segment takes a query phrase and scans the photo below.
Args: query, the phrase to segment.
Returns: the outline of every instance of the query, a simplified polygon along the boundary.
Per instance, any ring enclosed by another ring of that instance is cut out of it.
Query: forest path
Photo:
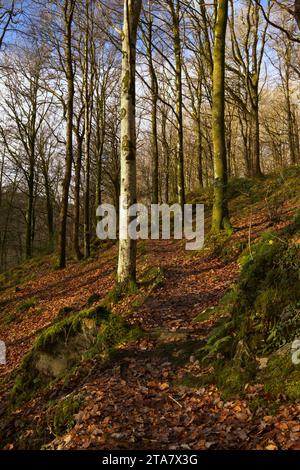
[[[147,266],[161,266],[164,274],[164,282],[152,292],[142,305],[127,317],[130,322],[140,324],[150,334],[143,339],[126,344],[120,349],[109,367],[101,368],[95,360],[84,379],[73,388],[68,400],[79,396],[81,401],[80,411],[75,417],[76,425],[66,434],[55,438],[48,447],[52,449],[220,449],[249,449],[282,448],[290,437],[290,427],[285,424],[287,415],[292,428],[299,426],[298,419],[300,408],[295,405],[286,406],[278,417],[254,417],[250,410],[249,401],[254,396],[259,396],[262,390],[260,385],[248,387],[244,398],[227,401],[222,398],[219,390],[213,385],[204,387],[197,385],[197,378],[211,371],[195,359],[194,352],[205,343],[212,321],[195,322],[195,317],[205,309],[216,305],[226,290],[236,279],[238,272],[237,261],[225,261],[217,256],[206,258],[194,256],[187,252],[181,242],[165,241],[151,241],[146,244]],[[23,319],[20,325],[20,339],[16,338],[13,348],[13,357],[19,360],[28,348],[36,332],[51,322],[62,306],[82,306],[93,293],[104,296],[113,285],[117,251],[115,246],[88,264],[76,264],[63,271],[49,272],[24,286],[21,292],[11,291],[0,296],[1,305],[16,305],[22,300],[35,296],[39,298],[39,306],[43,310],[42,319],[32,324],[33,314]],[[237,230],[233,237],[236,242],[247,239],[249,229],[246,221],[236,221]],[[43,398],[25,413],[28,419],[35,423],[44,404]],[[260,215],[257,220],[253,217],[253,237],[269,225]],[[191,387],[190,376],[196,380]],[[290,448],[296,448],[293,440]],[[33,334],[27,339],[29,330]],[[121,301],[119,309],[123,308]]]
[[[185,386],[185,380],[191,374],[195,377],[207,372],[192,354],[205,339],[211,325],[210,321],[194,323],[195,316],[206,308],[215,305],[237,276],[237,262],[225,262],[219,257],[203,259],[187,255],[182,244],[170,241],[148,242],[149,265],[163,267],[165,278],[163,285],[154,291],[138,311],[130,317],[130,321],[139,323],[150,332],[150,337],[125,345],[109,369],[98,371],[97,365],[84,385],[74,392],[84,400],[81,410],[76,416],[76,426],[67,434],[54,440],[49,447],[55,449],[235,449],[261,448],[276,445],[270,438],[266,429],[253,418],[246,399],[224,401],[216,387]],[[249,393],[256,393],[256,389],[249,387]],[[237,233],[235,238],[240,239],[241,234]],[[159,333],[156,337],[153,332]]]
[[[164,275],[164,284],[154,292],[136,314],[145,329],[163,328],[171,332],[175,332],[179,329],[194,337],[198,335],[197,325],[194,321],[195,317],[206,308],[217,304],[224,292],[236,279],[238,268],[235,261],[227,262],[217,257],[206,258],[194,256],[191,252],[185,251],[185,244],[167,240],[149,242],[148,250],[149,254],[149,265],[162,267]]]
[[[219,443],[229,439],[234,447],[238,441],[246,441],[242,429],[249,416],[246,405],[239,401],[225,408],[218,392],[213,386],[206,389],[189,389],[179,384],[186,374],[202,372],[202,368],[193,357],[193,350],[206,335],[209,322],[194,323],[195,316],[208,307],[215,305],[236,277],[237,271],[236,263],[226,263],[217,257],[206,260],[193,257],[186,252],[182,243],[170,241],[152,241],[147,244],[148,264],[152,266],[159,266],[163,269],[164,277],[163,285],[156,289],[139,309],[130,316],[130,321],[140,323],[149,333],[158,332],[158,338],[147,338],[126,345],[114,363],[113,368],[98,372],[94,371],[85,386],[80,388],[80,394],[84,399],[84,406],[76,417],[76,425],[69,434],[53,441],[51,448],[77,448],[101,449],[129,448],[180,448],[184,449],[207,448],[214,445],[220,447]],[[224,425],[230,415],[234,419],[235,429],[227,438],[229,424]]]

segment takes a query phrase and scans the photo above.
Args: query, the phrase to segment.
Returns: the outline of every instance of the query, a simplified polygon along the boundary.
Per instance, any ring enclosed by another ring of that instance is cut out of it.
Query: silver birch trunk
[[[122,65],[121,88],[121,162],[120,213],[120,230],[118,270],[118,283],[125,283],[131,281],[136,281],[136,241],[129,238],[128,233],[128,228],[131,221],[127,209],[136,202],[136,134],[135,111],[135,83],[136,61],[136,51],[137,31],[142,4],[142,0],[124,0],[124,19],[122,39]]]

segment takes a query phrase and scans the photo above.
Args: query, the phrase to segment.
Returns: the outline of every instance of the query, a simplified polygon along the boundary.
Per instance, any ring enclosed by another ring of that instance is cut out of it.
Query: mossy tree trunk
[[[74,211],[73,216],[74,220],[73,233],[73,246],[76,258],[79,262],[83,257],[80,247],[80,197],[81,175],[83,148],[84,132],[80,130],[81,124],[82,113],[80,112],[77,117],[77,122],[75,128],[75,132],[77,144],[76,149],[75,167],[74,190]]]
[[[149,10],[145,16],[145,31],[143,31],[143,38],[146,48],[147,59],[149,71],[150,79],[151,107],[151,161],[152,165],[151,186],[151,200],[152,204],[159,204],[159,160],[158,137],[158,121],[157,117],[158,109],[158,101],[159,97],[158,82],[154,64],[153,49],[154,48],[153,41],[153,27],[154,19],[151,10],[151,2],[149,2]]]
[[[168,110],[164,105],[161,110],[161,140],[162,156],[162,160],[164,168],[164,192],[162,199],[163,199],[164,203],[169,204],[169,190],[170,170],[169,172],[170,164],[170,150],[168,142],[167,134],[167,130]]]
[[[149,19],[148,55],[150,76],[151,76],[151,95],[152,109],[151,113],[152,129],[152,140],[151,144],[152,150],[152,204],[159,204],[159,163],[158,140],[157,115],[158,91],[158,85],[157,78],[153,62],[152,40],[153,32],[153,19],[151,16]]]
[[[85,171],[84,203],[84,256],[86,259],[90,257],[91,230],[90,209],[90,181],[91,177],[90,173],[91,169],[91,161],[90,151],[92,127],[91,118],[93,107],[93,101],[92,97],[93,93],[93,69],[90,65],[91,54],[93,46],[91,39],[93,35],[93,21],[91,17],[93,13],[90,7],[90,0],[85,0],[85,28],[84,51],[84,128],[85,132],[84,141]]]
[[[26,152],[28,155],[29,167],[27,179],[28,193],[27,209],[25,218],[26,220],[26,242],[25,240],[26,256],[27,259],[31,258],[33,253],[33,243],[35,227],[34,226],[34,208],[36,196],[35,192],[36,188],[35,180],[36,166],[36,150],[38,126],[39,126],[38,117],[38,93],[40,77],[40,71],[38,67],[31,81],[29,91],[29,96],[30,108],[28,122],[25,131],[24,147]],[[16,116],[19,127],[22,121]]]
[[[47,224],[48,228],[49,247],[52,251],[54,248],[55,229],[54,218],[54,196],[51,184],[50,171],[50,157],[46,153],[46,144],[43,136],[41,136],[39,140],[38,147],[38,151],[41,161],[41,170],[44,182],[45,189],[46,203]]]
[[[216,20],[215,29],[214,61],[213,78],[213,96],[212,119],[213,142],[214,154],[214,199],[212,219],[212,232],[218,233],[223,229],[230,232],[232,229],[229,218],[228,208],[226,195],[227,179],[226,147],[225,130],[225,44],[228,14],[228,0],[218,0],[217,16]]]
[[[96,192],[95,199],[96,207],[100,206],[102,202],[102,171],[104,144],[107,129],[106,116],[106,102],[107,98],[106,96],[109,76],[109,72],[104,76],[102,80],[98,71],[98,64],[93,56],[93,64],[95,79],[95,107],[96,129],[96,140],[95,144],[96,150]]]
[[[176,158],[177,156],[177,184],[178,202],[183,207],[185,203],[185,189],[184,166],[184,147],[183,124],[183,101],[182,78],[182,53],[181,48],[180,25],[181,9],[179,0],[168,0],[170,10],[172,19],[173,39],[175,62],[175,78],[176,100],[177,137]]]
[[[258,84],[252,85],[253,90],[253,94],[251,98],[252,104],[251,106],[250,117],[251,138],[250,143],[251,154],[252,168],[252,176],[262,176],[262,173],[260,161],[260,134],[259,111],[258,86]]]
[[[74,96],[75,92],[74,83],[73,57],[72,50],[72,29],[74,12],[76,0],[64,0],[63,13],[65,29],[64,34],[65,69],[67,85],[66,119],[67,123],[66,128],[66,143],[65,166],[65,172],[62,185],[62,199],[60,215],[60,226],[59,249],[59,267],[63,269],[66,265],[66,252],[67,230],[67,224],[69,192],[72,173],[73,151],[73,124],[74,102]]]
[[[198,60],[197,74],[196,81],[194,77],[190,76],[189,72],[186,66],[184,65],[186,79],[190,97],[190,105],[191,109],[190,114],[194,124],[194,130],[196,137],[197,172],[199,187],[203,189],[203,140],[202,121],[201,112],[202,114],[203,91],[203,75],[204,69]]]
[[[299,133],[298,126],[296,125],[298,124],[294,125],[295,131],[295,137],[296,155],[296,160],[298,160],[300,156]],[[295,16],[299,30],[300,28],[300,0],[295,0]],[[295,114],[294,117],[294,124],[296,120],[295,119]]]
[[[136,51],[137,31],[142,4],[142,0],[124,0],[124,20],[122,38],[122,66],[121,89],[121,180],[120,195],[121,199],[120,210],[120,231],[118,270],[118,283],[126,283],[132,281],[136,282],[136,241],[129,238],[128,233],[128,229],[131,219],[127,209],[136,202],[136,140],[135,105],[136,97],[135,84],[136,62]]]
[[[290,83],[289,66],[287,63],[287,67],[285,81],[285,87],[286,109],[287,116],[288,132],[288,136],[289,144],[290,158],[292,165],[296,164],[296,150],[295,146],[294,123],[294,118],[292,110],[291,96],[290,89]]]
[[[252,160],[252,176],[262,176],[262,172],[260,158],[261,149],[260,142],[260,133],[259,110],[259,81],[261,66],[261,57],[258,57],[259,31],[259,21],[260,17],[259,12],[259,6],[255,4],[248,10],[249,22],[252,23],[253,37],[251,62],[252,66],[252,71],[250,68],[248,63],[248,72],[247,76],[250,104],[250,119],[251,137],[250,144]],[[265,43],[265,34],[262,40],[262,48],[264,51]]]

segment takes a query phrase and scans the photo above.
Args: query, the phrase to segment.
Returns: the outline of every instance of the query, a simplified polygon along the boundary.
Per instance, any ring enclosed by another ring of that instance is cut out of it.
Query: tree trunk
[[[67,111],[66,138],[65,172],[62,187],[62,201],[60,215],[60,228],[59,251],[59,267],[63,269],[66,265],[66,251],[67,229],[68,204],[70,183],[72,173],[73,151],[73,119],[74,97],[74,76],[72,54],[72,26],[75,4],[76,0],[65,0],[63,9],[64,11],[64,21],[65,25],[64,42],[66,68],[67,90],[67,101],[66,105]]]
[[[5,153],[5,148],[2,153],[0,169],[0,208],[2,204],[2,188],[4,172]]]
[[[185,192],[184,169],[184,151],[183,144],[184,146],[183,135],[183,109],[182,78],[182,56],[181,49],[180,26],[180,5],[179,0],[175,0],[177,5],[174,5],[174,0],[171,0],[170,4],[173,23],[173,36],[175,60],[175,72],[176,78],[175,82],[176,90],[176,104],[177,126],[177,177],[178,201],[183,209],[185,202]]]
[[[51,185],[49,181],[48,172],[48,168],[44,167],[43,168],[43,174],[45,187],[46,197],[46,205],[47,219],[48,231],[49,245],[51,250],[55,249],[54,248],[54,236],[55,232],[54,223],[54,217],[53,200],[51,188]]]
[[[161,128],[162,150],[162,159],[164,167],[164,172],[165,176],[164,183],[164,195],[163,197],[164,203],[168,204],[169,202],[169,186],[170,170],[169,166],[170,160],[170,150],[168,145],[167,136],[167,112],[164,110],[162,110],[161,123]]]
[[[149,10],[149,16],[147,20],[147,34],[145,38],[150,79],[151,87],[150,85],[151,97],[151,122],[152,126],[151,141],[151,154],[152,172],[151,187],[152,191],[151,202],[154,204],[158,204],[159,200],[159,163],[158,140],[157,112],[158,94],[158,85],[157,78],[153,62],[153,18]],[[150,9],[150,2],[149,7]]]
[[[226,156],[225,121],[225,44],[227,23],[228,11],[228,0],[218,0],[217,18],[215,28],[214,66],[213,75],[213,101],[212,116],[214,159],[214,199],[212,219],[212,232],[218,233],[223,229],[227,230],[228,232],[232,230],[229,219],[226,195],[227,179]]]
[[[296,108],[295,106],[293,110],[292,109],[293,123],[293,133],[294,137],[295,157],[295,162],[298,163],[300,159],[300,142],[299,135],[298,120]]]
[[[259,94],[258,83],[259,77],[258,73],[254,73],[248,77],[248,81],[250,113],[250,151],[252,172],[252,176],[262,176],[261,166],[260,161],[260,134],[259,111]],[[255,58],[254,60],[255,64],[256,62]]]
[[[27,259],[31,258],[32,254],[32,248],[33,226],[33,216],[34,194],[34,154],[31,157],[29,173],[28,182],[28,199],[26,215],[26,246],[25,250],[26,258]]]
[[[105,90],[102,90],[101,97],[97,92],[96,113],[97,120],[96,127],[96,154],[97,158],[96,163],[96,207],[100,206],[102,202],[102,191],[101,187],[102,183],[102,160],[104,145],[104,141],[106,132],[105,115]]]
[[[199,188],[203,188],[203,168],[202,155],[203,151],[202,136],[201,123],[200,118],[200,114],[199,116],[195,124],[196,124],[197,147],[197,153],[198,166],[197,168]]]
[[[73,246],[76,257],[78,261],[82,259],[83,255],[80,249],[80,189],[81,177],[82,159],[82,155],[83,137],[80,133],[79,126],[79,122],[76,130],[77,146],[77,151],[75,167],[74,197],[74,216],[73,239]]]
[[[252,172],[252,176],[258,176],[258,177],[262,176],[262,173],[260,161],[260,131],[259,114],[258,93],[257,89],[257,95],[252,98],[253,102],[254,102],[251,108],[250,119],[250,134],[251,138],[250,145],[251,152]]]
[[[126,283],[131,281],[136,282],[136,241],[129,238],[128,229],[131,219],[128,214],[127,209],[136,202],[136,149],[135,94],[136,52],[137,31],[141,9],[142,0],[124,0],[124,19],[122,39],[122,51],[121,106],[121,185],[120,190],[121,194],[120,213],[120,231],[118,270],[118,283]]]
[[[90,71],[89,62],[90,56],[89,52],[91,44],[89,28],[91,27],[89,19],[90,11],[90,0],[85,0],[85,17],[86,21],[85,28],[85,48],[84,71],[84,119],[85,123],[84,128],[85,128],[84,145],[85,167],[85,176],[84,199],[84,256],[86,259],[90,257],[91,228],[90,219],[90,152],[91,130],[91,118],[90,118],[92,111],[92,76],[90,76]]]
[[[156,82],[156,78],[152,77],[151,82],[152,80],[152,204],[159,204],[159,161],[158,142],[157,119],[157,103],[158,99],[156,90],[157,86]]]
[[[285,79],[286,91],[285,89],[287,119],[288,129],[288,135],[290,155],[291,164],[295,165],[296,161],[295,136],[294,135],[294,118],[291,104],[290,89],[290,76],[289,65],[287,65],[286,75]]]

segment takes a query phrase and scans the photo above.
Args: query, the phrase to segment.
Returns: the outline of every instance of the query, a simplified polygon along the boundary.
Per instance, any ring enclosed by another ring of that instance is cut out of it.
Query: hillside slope
[[[205,349],[219,322],[231,312],[228,301],[219,302],[240,278],[241,255],[255,257],[255,241],[270,228],[275,237],[282,238],[282,231],[292,224],[299,204],[299,168],[292,168],[282,174],[258,181],[235,180],[230,183],[230,204],[235,232],[231,238],[207,238],[206,247],[198,253],[188,253],[181,242],[167,241],[150,241],[139,245],[140,288],[129,295],[107,295],[113,287],[116,256],[116,246],[98,253],[90,263],[73,263],[66,270],[56,271],[42,261],[24,269],[32,277],[29,281],[6,287],[4,281],[0,298],[0,338],[6,340],[8,349],[8,365],[0,367],[2,377],[0,410],[2,447],[6,449],[24,448],[79,449],[267,449],[300,447],[300,429],[298,396],[289,397],[275,389],[265,387],[260,372],[272,350],[259,358],[255,357],[256,351],[229,352],[218,347],[214,351]],[[113,314],[124,317],[128,323],[144,331],[139,337],[117,341],[105,356],[94,353],[87,356],[75,367],[37,390],[21,403],[13,403],[10,390],[19,374],[17,368],[37,336],[60,318],[100,303],[104,299]],[[233,370],[240,383],[233,386],[217,374],[221,365],[226,370]],[[191,195],[193,202],[205,202],[209,210],[210,194]],[[249,364],[255,362],[255,371],[248,374],[248,366],[244,364],[245,354]],[[230,332],[233,344],[237,330],[235,325]],[[297,228],[293,234],[293,244],[297,247]],[[295,387],[299,387],[298,375],[294,376]],[[238,358],[238,364],[231,361]]]

